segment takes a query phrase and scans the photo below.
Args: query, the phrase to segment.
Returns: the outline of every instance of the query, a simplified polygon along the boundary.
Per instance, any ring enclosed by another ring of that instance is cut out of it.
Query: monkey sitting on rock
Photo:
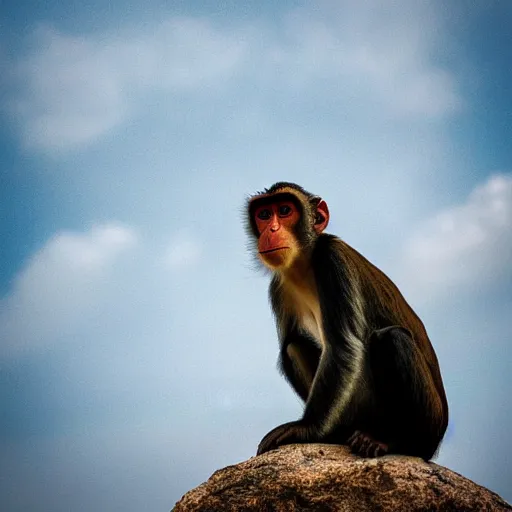
[[[257,453],[261,454],[285,444],[322,442],[348,444],[352,452],[365,457],[374,457],[390,453],[412,455],[428,460],[433,457],[440,444],[448,424],[448,407],[437,358],[423,324],[391,280],[357,251],[335,236],[323,233],[329,222],[329,211],[325,201],[293,183],[279,182],[248,200],[248,231],[254,243],[258,260],[273,273],[269,291],[280,343],[279,365],[286,378],[305,403],[303,418],[275,427],[260,442]]]

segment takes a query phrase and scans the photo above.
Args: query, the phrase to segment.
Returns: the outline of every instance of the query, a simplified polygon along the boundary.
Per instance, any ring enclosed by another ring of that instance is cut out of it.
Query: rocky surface
[[[174,508],[174,512],[191,511],[304,511],[308,510],[353,512],[420,511],[512,511],[512,507],[494,493],[452,471],[433,463],[427,463],[417,458],[401,456],[387,456],[375,459],[363,459],[353,455],[343,446],[316,444],[290,445],[215,472],[208,481],[185,494]]]

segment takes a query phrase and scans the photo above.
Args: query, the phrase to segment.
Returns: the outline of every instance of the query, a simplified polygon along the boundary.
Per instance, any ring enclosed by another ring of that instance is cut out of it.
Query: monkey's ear
[[[324,200],[320,199],[316,207],[316,217],[314,225],[314,229],[318,234],[324,231],[328,224],[329,220],[329,210],[327,204]]]

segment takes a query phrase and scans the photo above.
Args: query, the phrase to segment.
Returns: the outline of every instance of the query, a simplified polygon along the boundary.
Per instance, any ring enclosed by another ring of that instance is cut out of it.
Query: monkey
[[[287,444],[319,442],[348,445],[352,453],[364,457],[376,457],[393,453],[419,457],[428,461],[436,454],[448,425],[448,405],[437,358],[423,324],[391,279],[342,239],[324,232],[330,217],[328,206],[324,200],[294,183],[279,182],[247,199],[247,229],[256,259],[272,276],[269,288],[269,298],[275,319],[280,348],[278,366],[291,386],[304,403],[302,418],[276,427],[263,437],[257,449],[258,455]]]

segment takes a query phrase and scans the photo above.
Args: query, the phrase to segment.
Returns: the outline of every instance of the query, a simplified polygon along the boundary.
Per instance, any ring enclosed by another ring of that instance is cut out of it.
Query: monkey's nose
[[[278,229],[279,231],[280,226],[279,221],[278,223],[277,219],[275,219],[271,222],[270,227],[271,232],[276,232]]]

